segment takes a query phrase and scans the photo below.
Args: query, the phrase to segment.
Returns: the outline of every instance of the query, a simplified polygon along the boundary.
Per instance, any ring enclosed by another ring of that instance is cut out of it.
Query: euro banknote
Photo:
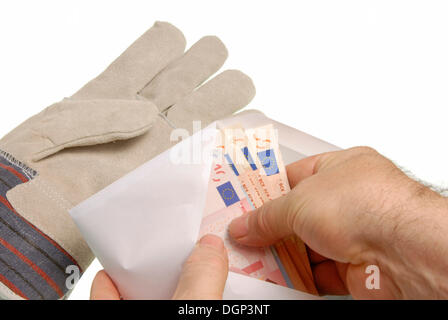
[[[316,294],[310,266],[305,246],[301,240],[294,236],[289,237],[277,243],[273,246],[264,248],[256,248],[239,245],[230,238],[227,231],[228,226],[233,219],[245,213],[260,207],[264,204],[277,198],[286,195],[290,190],[285,168],[279,148],[277,133],[272,125],[245,130],[240,125],[222,129],[218,136],[213,165],[209,183],[206,204],[199,236],[209,233],[216,234],[222,238],[229,254],[229,270],[277,284]]]

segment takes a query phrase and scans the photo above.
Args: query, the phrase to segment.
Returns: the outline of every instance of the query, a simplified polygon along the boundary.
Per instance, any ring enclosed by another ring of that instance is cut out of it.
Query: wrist
[[[395,281],[404,298],[448,298],[448,199],[417,183],[412,196],[401,208],[396,222],[393,226],[389,245],[382,256],[382,264]]]

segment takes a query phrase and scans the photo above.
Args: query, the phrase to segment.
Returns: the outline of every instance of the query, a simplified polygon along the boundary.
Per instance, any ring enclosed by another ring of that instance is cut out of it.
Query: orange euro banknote
[[[228,237],[227,228],[232,220],[244,213],[260,207],[267,202],[287,194],[290,190],[285,168],[279,148],[277,133],[272,125],[262,127],[244,130],[241,126],[235,126],[221,130],[208,189],[207,200],[200,234],[212,233],[222,237],[229,253],[229,264],[232,271],[293,288],[310,293],[317,294],[313,279],[305,245],[298,237],[289,237],[269,248],[252,248],[241,246]]]
[[[229,266],[231,271],[239,273],[288,287],[287,281],[271,248],[256,248],[239,245],[230,238],[227,231],[228,226],[233,219],[241,215],[254,209],[254,208],[240,184],[238,179],[233,173],[231,167],[222,161],[218,159],[213,163],[211,177],[209,183],[206,204],[200,231],[200,237],[210,233],[220,236],[223,240],[228,252],[229,258]]]

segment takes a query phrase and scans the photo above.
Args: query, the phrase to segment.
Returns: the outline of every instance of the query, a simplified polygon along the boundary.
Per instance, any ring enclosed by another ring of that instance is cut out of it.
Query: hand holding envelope
[[[166,299],[171,297],[175,290],[183,264],[191,252],[199,236],[209,189],[209,183],[214,161],[213,152],[216,147],[216,129],[214,124],[179,143],[172,148],[112,184],[71,210],[71,214],[87,242],[116,284],[121,294],[127,299]],[[238,272],[230,272],[223,297],[227,299],[315,299],[316,297],[275,283],[269,278],[265,277],[266,282]],[[199,163],[172,163],[172,154],[178,154],[180,150],[190,149],[199,138],[203,155],[209,154]],[[231,120],[218,123],[223,128],[238,122],[245,126],[253,124],[260,125],[273,123],[259,113],[243,113]],[[314,141],[311,137],[304,135],[302,140]],[[322,148],[331,148],[332,146],[321,143]],[[248,265],[242,267],[236,264],[236,268],[243,269]],[[278,260],[274,259],[270,262],[276,262],[279,270]],[[235,191],[241,186],[234,184]],[[149,288],[157,288],[156,292]],[[319,141],[313,145],[319,146]]]
[[[273,247],[259,248],[245,247],[237,244],[228,237],[227,227],[231,220],[257,208],[274,199],[287,194],[290,190],[285,168],[280,151],[276,131],[272,124],[257,128],[245,130],[240,126],[225,128],[218,135],[220,142],[217,147],[209,183],[206,204],[200,232],[201,236],[210,233],[215,234],[223,238],[229,251],[230,270],[234,272],[306,292],[318,294],[314,284],[306,249],[303,243],[296,237],[290,237],[277,243]]]
[[[184,265],[176,290],[172,298],[175,300],[217,300],[222,298],[228,272],[228,261],[227,252],[222,241],[219,237],[211,235],[205,235],[195,246],[192,253]],[[104,270],[100,270],[95,277],[92,284],[90,300],[121,300],[121,295],[110,278]]]
[[[285,196],[268,202],[260,208],[246,213],[232,222],[229,230],[233,239],[225,238],[231,253],[238,244],[252,246],[238,252],[237,259],[229,257],[230,270],[223,295],[223,299],[316,299],[317,297],[273,283],[270,272],[255,273],[252,263],[247,269],[247,262],[266,262],[267,252],[258,249],[265,245],[275,245],[287,235],[300,234],[315,251],[310,251],[310,258],[313,263],[313,275],[320,293],[333,294],[347,294],[347,289],[356,298],[436,297],[441,292],[427,283],[409,283],[408,272],[417,277],[423,273],[444,275],[443,263],[433,263],[421,269],[409,267],[396,252],[405,252],[413,265],[422,263],[414,253],[418,251],[420,257],[430,256],[438,262],[444,262],[446,257],[441,249],[430,245],[441,236],[427,230],[443,220],[423,220],[418,224],[406,224],[410,229],[405,228],[400,234],[408,239],[404,242],[394,242],[395,232],[389,233],[395,224],[382,219],[391,211],[383,205],[393,206],[409,204],[409,193],[422,186],[407,177],[389,160],[369,148],[355,148],[335,153],[335,147],[271,120],[258,113],[244,113],[218,123],[220,129],[234,127],[240,123],[246,128],[257,128],[272,124],[279,130],[280,151],[294,164],[288,167],[289,180],[294,189]],[[72,214],[89,243],[125,298],[131,299],[156,298],[171,298],[175,291],[183,264],[193,248],[200,231],[199,225],[204,226],[203,209],[211,208],[204,199],[211,189],[209,183],[215,157],[205,158],[201,165],[186,164],[170,165],[168,152],[147,163],[74,209]],[[381,290],[371,290],[366,285],[365,266],[372,264],[372,256],[380,262],[384,252],[389,254],[387,261],[394,264],[397,271],[381,279]],[[430,212],[435,213],[446,205],[446,200],[428,189],[424,201],[429,210],[415,213],[425,217]],[[216,138],[209,134],[217,131],[209,126],[201,135],[209,138],[201,140],[204,154],[210,154],[216,146]],[[237,202],[234,195],[218,184],[214,189],[224,191],[222,200],[228,209]],[[237,177],[231,177],[221,183],[230,183],[240,201],[244,197],[237,191],[242,187]],[[394,197],[382,198],[383,192],[371,193],[372,182],[374,186],[388,186]],[[277,170],[261,153],[261,170],[274,174]],[[382,204],[376,215],[368,214],[362,206],[373,206]],[[183,148],[194,140],[194,136],[177,144],[174,149]],[[414,216],[397,212],[404,223]],[[422,198],[414,198],[416,208],[422,208]],[[425,234],[425,238],[414,239],[415,230]],[[252,163],[257,164],[255,153],[251,151]],[[373,243],[383,245],[378,252],[377,246],[369,247]],[[235,170],[242,169],[232,160]],[[365,170],[366,166],[374,166],[375,170]],[[383,227],[385,232],[378,234],[377,230]],[[282,171],[282,165],[278,164],[278,173]],[[332,200],[322,202],[322,196]],[[445,212],[441,211],[439,217],[445,217]],[[221,231],[215,223],[214,231]],[[402,290],[396,290],[396,285],[401,285]],[[276,261],[279,270],[282,261]],[[245,275],[236,269],[245,269]],[[353,254],[361,249],[362,255]],[[346,208],[341,215],[340,207]]]

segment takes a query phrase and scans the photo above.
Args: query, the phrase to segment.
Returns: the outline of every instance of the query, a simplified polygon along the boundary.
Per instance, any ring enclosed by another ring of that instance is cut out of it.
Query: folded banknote
[[[219,236],[223,239],[229,254],[230,270],[234,272],[317,295],[305,246],[297,237],[292,236],[285,239],[268,248],[258,248],[241,246],[230,238],[227,231],[228,226],[233,219],[245,213],[253,210],[272,200],[287,194],[290,190],[285,168],[279,148],[277,133],[272,125],[249,129],[245,129],[241,126],[236,125],[221,130],[217,137],[216,149],[214,155],[203,218],[200,230],[200,237],[206,234],[211,233]]]

